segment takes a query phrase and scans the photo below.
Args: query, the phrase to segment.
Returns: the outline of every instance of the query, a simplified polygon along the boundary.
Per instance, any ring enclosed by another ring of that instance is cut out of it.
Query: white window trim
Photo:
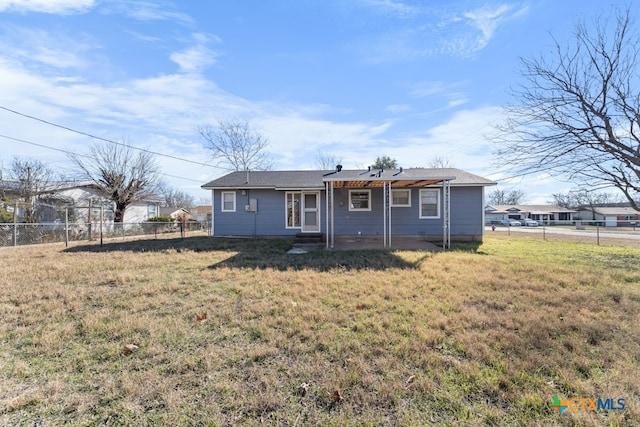
[[[237,206],[236,199],[236,192],[234,191],[222,191],[221,194],[221,212],[236,212],[236,207]],[[233,196],[233,208],[231,209],[225,209],[225,195],[228,194],[232,194]]]
[[[439,219],[441,214],[440,189],[420,189],[419,198],[419,219]],[[423,215],[422,210],[422,194],[428,192],[436,192],[437,207],[436,205],[437,215],[433,216],[427,216]]]
[[[298,226],[289,226],[287,221],[288,217],[288,206],[289,196],[291,195],[292,198],[295,198],[295,194],[299,195],[299,215],[302,215],[301,209],[302,199],[302,192],[298,191],[293,191],[289,192],[285,192],[285,229],[302,229],[302,218],[298,218],[299,224]]]
[[[411,207],[411,189],[392,189],[391,191],[392,195],[391,200],[391,207]],[[409,193],[408,198],[408,203],[406,204],[397,204],[393,203],[394,198],[393,195],[394,192],[407,192]]]
[[[349,211],[371,211],[371,207],[372,203],[371,198],[371,190],[349,190],[349,193],[348,198],[349,196],[348,203]],[[352,193],[368,193],[368,208],[353,208],[351,203],[352,197]]]

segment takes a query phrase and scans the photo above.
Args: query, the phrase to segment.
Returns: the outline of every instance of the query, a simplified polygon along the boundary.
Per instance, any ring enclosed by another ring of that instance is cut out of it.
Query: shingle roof
[[[519,211],[538,214],[559,213],[575,213],[575,210],[569,209],[555,205],[489,205],[496,210],[491,213],[506,213],[510,209],[515,209]]]
[[[629,206],[625,207],[620,206],[618,207],[594,207],[593,210],[597,213],[603,215],[631,216],[640,214],[640,212],[636,210]],[[591,211],[591,208],[586,207],[581,209],[581,211]]]
[[[278,171],[257,171],[247,172],[243,171],[233,172],[212,181],[201,187],[205,189],[222,189],[227,188],[248,189],[252,188],[299,189],[324,189],[324,183],[329,181],[345,183],[352,183],[352,187],[364,182],[371,184],[386,181],[405,182],[407,186],[422,186],[448,179],[452,179],[451,186],[480,186],[495,185],[495,182],[459,169],[451,168],[411,168],[409,169],[394,169],[384,170],[378,175],[379,170],[342,170],[338,172],[334,170]]]

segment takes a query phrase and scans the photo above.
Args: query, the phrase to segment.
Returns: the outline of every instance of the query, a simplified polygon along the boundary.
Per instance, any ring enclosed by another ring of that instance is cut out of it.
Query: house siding
[[[257,235],[268,236],[281,236],[294,235],[300,232],[301,228],[286,228],[285,204],[285,191],[267,190],[250,190],[236,191],[236,212],[222,212],[220,200],[220,190],[213,190],[214,198],[213,235],[222,235],[253,236]],[[320,191],[321,200],[320,224],[322,233],[325,227],[324,219],[325,193]],[[249,204],[250,199],[257,199],[257,212],[245,212],[245,205]]]
[[[295,235],[301,228],[287,229],[285,222],[285,191],[267,190],[254,190],[236,191],[236,212],[221,212],[220,190],[213,190],[214,202],[213,235],[266,236],[278,236]],[[344,236],[361,234],[375,236],[384,234],[384,215],[383,190],[379,188],[371,188],[371,211],[349,211],[349,189],[341,188],[334,191],[334,203],[335,235]],[[451,240],[481,240],[483,233],[483,187],[451,187],[450,207],[451,221]],[[440,187],[440,218],[419,218],[420,208],[420,188],[411,188],[411,207],[393,207],[391,215],[392,233],[397,236],[413,236],[418,235],[434,239],[441,239],[443,234],[443,219],[442,215],[444,196]],[[320,190],[320,230],[326,233],[326,193]],[[245,212],[245,205],[249,204],[249,199],[257,199],[257,212]]]

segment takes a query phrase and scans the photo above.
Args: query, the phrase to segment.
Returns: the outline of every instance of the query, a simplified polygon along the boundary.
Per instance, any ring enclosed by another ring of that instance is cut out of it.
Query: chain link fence
[[[98,223],[72,223],[66,224],[61,222],[47,223],[0,223],[0,247],[18,246],[49,243],[66,243],[78,241],[102,241],[103,239],[124,238],[135,236],[148,236],[156,238],[160,235],[174,234],[184,237],[187,232],[208,232],[210,228],[210,223],[190,221],[185,223],[165,222],[119,223],[102,224]]]
[[[486,224],[485,233],[495,232],[522,237],[537,238],[551,241],[556,240],[573,241],[582,243],[640,246],[640,224],[630,221],[613,223],[602,220],[589,221],[581,220],[571,221],[540,221],[534,226],[518,224],[512,225],[505,221],[491,221]]]

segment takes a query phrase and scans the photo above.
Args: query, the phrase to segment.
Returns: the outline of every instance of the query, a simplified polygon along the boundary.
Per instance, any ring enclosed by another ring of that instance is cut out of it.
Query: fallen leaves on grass
[[[139,348],[139,346],[135,344],[130,343],[125,345],[124,344],[123,351],[122,349],[124,355],[130,355],[137,351]]]
[[[298,388],[298,393],[299,395],[304,397],[308,392],[308,391],[310,384],[306,382],[304,382],[300,384]]]

